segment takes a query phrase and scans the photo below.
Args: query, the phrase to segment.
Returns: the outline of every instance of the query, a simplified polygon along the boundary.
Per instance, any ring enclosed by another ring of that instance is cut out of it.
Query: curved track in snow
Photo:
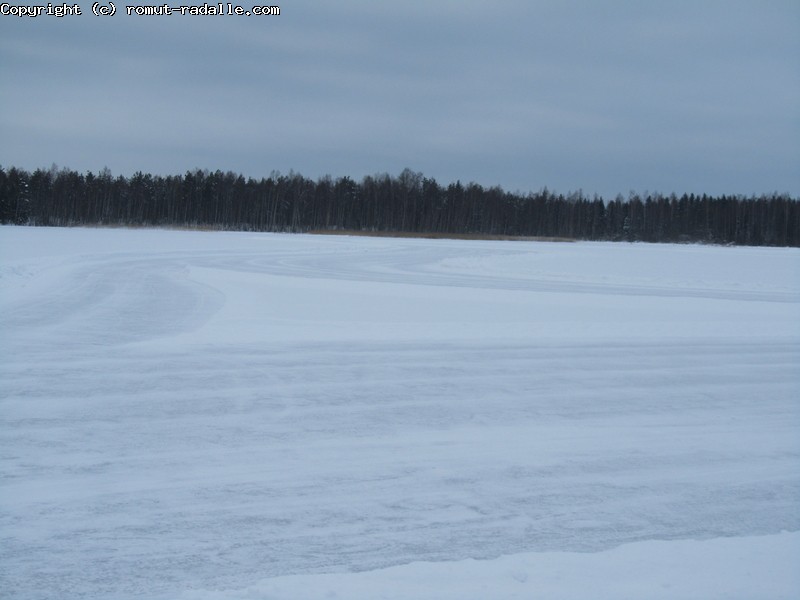
[[[419,561],[449,561],[553,550],[602,551],[628,542],[766,535],[800,530],[800,405],[799,287],[795,250],[580,244],[558,245],[133,231],[3,229],[0,389],[2,489],[0,500],[0,586],[7,598],[168,598],[190,589],[238,589],[272,576],[368,570]]]

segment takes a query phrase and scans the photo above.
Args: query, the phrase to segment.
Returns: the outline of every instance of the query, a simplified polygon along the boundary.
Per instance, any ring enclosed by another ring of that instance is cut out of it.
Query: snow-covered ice
[[[0,595],[4,598],[604,598],[792,598],[800,593],[800,467],[800,253],[797,249],[628,244],[462,241],[178,231],[2,227],[0,233]]]

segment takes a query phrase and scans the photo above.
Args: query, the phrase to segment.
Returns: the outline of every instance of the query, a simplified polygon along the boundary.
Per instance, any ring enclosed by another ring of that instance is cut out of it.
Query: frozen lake
[[[350,599],[366,588],[374,596],[376,572],[403,598],[402,584],[422,574],[431,598],[445,598],[457,579],[484,567],[485,590],[474,597],[529,597],[545,579],[530,564],[561,568],[573,560],[590,561],[576,573],[609,572],[642,553],[653,551],[651,565],[684,556],[719,558],[702,581],[689,562],[664,576],[702,591],[739,590],[746,597],[797,597],[800,581],[790,566],[800,564],[800,258],[799,249],[596,243],[554,243],[395,239],[240,233],[1,227],[0,237],[0,596],[7,598],[233,598],[310,597],[313,581]],[[628,573],[637,598],[657,597],[645,575]]]

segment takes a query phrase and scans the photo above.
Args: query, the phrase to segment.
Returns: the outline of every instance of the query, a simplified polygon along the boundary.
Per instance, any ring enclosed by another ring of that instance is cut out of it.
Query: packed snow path
[[[419,561],[456,561],[549,551],[601,552],[634,542],[761,536],[800,529],[800,252],[794,249],[579,243],[485,242],[156,231],[10,228],[0,228],[0,477],[0,595],[8,599],[170,597],[192,590],[238,589],[270,577],[371,570]]]

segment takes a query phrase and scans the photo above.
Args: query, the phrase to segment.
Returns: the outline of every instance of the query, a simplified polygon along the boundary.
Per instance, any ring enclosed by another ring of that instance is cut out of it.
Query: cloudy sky
[[[577,189],[610,197],[633,190],[748,194],[777,191],[800,195],[800,6],[797,1],[505,0],[482,2],[475,0],[270,0],[281,7],[281,17],[124,16],[125,0],[116,0],[116,17],[94,17],[85,3],[82,17],[0,17],[0,165],[33,169],[54,164],[82,171],[110,168],[114,174],[150,173],[177,174],[196,168],[229,170],[255,177],[293,170],[309,177],[397,173],[407,167],[445,183],[458,179],[525,192],[545,187],[565,193]]]

